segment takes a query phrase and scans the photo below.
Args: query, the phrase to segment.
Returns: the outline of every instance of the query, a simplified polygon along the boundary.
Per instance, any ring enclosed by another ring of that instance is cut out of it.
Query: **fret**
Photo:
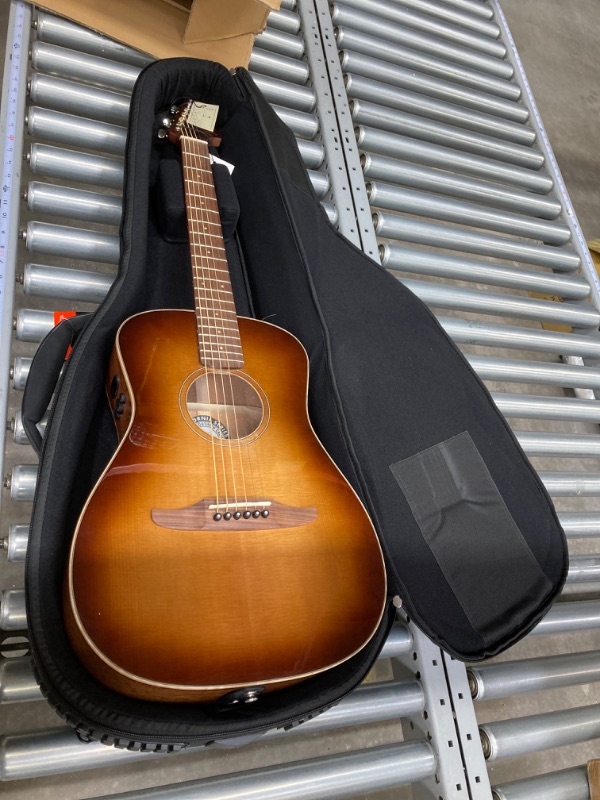
[[[207,343],[206,345],[200,340],[198,340],[199,350],[202,352],[210,353],[214,355],[220,355],[222,356],[231,353],[236,356],[240,355],[242,352],[242,348],[240,344],[231,343],[220,345],[213,343]]]
[[[210,340],[219,338],[220,339],[225,339],[230,338],[235,339],[235,336],[228,336],[225,334],[216,335],[218,334],[206,334],[199,330],[198,333],[198,338],[203,342],[207,341],[208,343],[214,343]],[[222,345],[227,344],[224,342],[216,342],[216,344]],[[230,346],[239,346],[236,341]]]
[[[227,270],[224,270],[216,268],[207,268],[202,270],[201,275],[204,281],[213,282],[219,283],[226,282],[224,278],[218,277],[209,277],[207,274],[208,271],[215,273],[225,273],[227,276],[228,274]],[[193,265],[192,266],[192,270],[198,271],[199,268]],[[200,277],[198,274],[194,277]]]
[[[199,286],[196,289],[198,293],[212,297],[219,304],[223,303],[230,304],[233,308],[235,305],[234,301],[228,296],[229,292],[227,289],[215,289]]]
[[[191,192],[188,192],[187,195],[189,197],[198,197],[204,199],[206,199],[205,195]],[[219,213],[218,209],[212,209],[207,207],[203,207],[203,210],[212,213],[219,215]]]
[[[213,183],[208,181],[204,181],[198,180],[192,177],[193,178],[189,179],[191,184],[194,185],[200,185],[208,187],[213,188]]]

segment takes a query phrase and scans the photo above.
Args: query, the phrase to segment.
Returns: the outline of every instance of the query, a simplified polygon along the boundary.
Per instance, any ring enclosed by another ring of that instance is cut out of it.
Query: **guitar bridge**
[[[293,507],[274,500],[261,499],[249,500],[218,500],[214,498],[206,498],[194,504],[180,509],[151,509],[151,517],[154,523],[160,527],[178,530],[242,531],[291,528],[309,524],[317,518],[317,507]]]

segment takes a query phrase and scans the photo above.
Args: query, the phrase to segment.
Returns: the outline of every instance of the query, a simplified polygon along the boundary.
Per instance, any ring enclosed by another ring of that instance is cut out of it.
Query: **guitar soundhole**
[[[247,439],[260,433],[266,423],[265,407],[267,401],[247,378],[227,372],[214,372],[210,371],[188,381],[184,384],[185,404],[188,416],[187,420],[197,432],[212,440],[233,441]]]

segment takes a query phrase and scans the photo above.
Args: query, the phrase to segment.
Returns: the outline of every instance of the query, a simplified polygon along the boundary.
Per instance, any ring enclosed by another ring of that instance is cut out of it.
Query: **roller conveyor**
[[[165,787],[163,797],[251,797],[349,797],[379,790],[403,799],[410,783],[414,799],[436,797],[478,800],[589,799],[583,766],[539,776],[524,774],[491,787],[485,764],[599,737],[596,705],[529,714],[525,719],[477,722],[479,702],[500,698],[510,685],[514,694],[591,684],[598,679],[598,652],[582,645],[571,654],[550,654],[555,641],[599,629],[600,608],[593,596],[600,574],[592,540],[600,534],[600,509],[578,508],[582,498],[599,498],[597,408],[600,306],[598,284],[499,5],[493,0],[344,0],[329,6],[321,0],[286,2],[257,39],[250,66],[254,78],[296,137],[314,187],[332,221],[430,305],[484,380],[527,453],[535,459],[560,458],[559,469],[539,462],[542,479],[555,498],[571,547],[589,541],[590,552],[573,551],[565,596],[531,634],[548,644],[549,654],[502,663],[466,670],[399,621],[375,671],[384,671],[391,657],[392,674],[362,687],[348,704],[315,721],[313,738],[338,728],[356,737],[348,753],[319,758],[307,748],[305,761],[277,760],[285,734],[266,737],[262,748],[276,760],[226,777],[214,777]],[[30,178],[20,189],[26,196],[27,220],[14,222],[23,237],[14,312],[14,353],[3,354],[3,372],[10,395],[4,464],[1,539],[12,576],[22,563],[27,541],[27,507],[33,496],[37,468],[16,409],[36,343],[52,327],[55,309],[93,310],[111,285],[117,260],[123,149],[131,84],[149,57],[36,9],[29,72],[21,77],[23,107],[26,79]],[[56,746],[55,775],[99,765],[86,749],[69,730],[10,732],[0,742],[0,778],[22,781],[44,773],[43,748]],[[39,698],[27,656],[0,659],[0,700],[10,707]],[[0,630],[21,633],[25,626],[24,596],[14,585],[1,584]],[[361,732],[380,728],[401,719],[404,740],[361,750]],[[138,800],[151,796],[133,778],[125,787]],[[305,731],[298,729],[296,757],[303,755]],[[98,754],[110,766],[109,749],[99,745]],[[327,63],[327,79],[314,71],[316,64]],[[305,32],[318,24],[320,43]],[[340,136],[347,146],[341,156],[334,146]],[[353,196],[351,214],[339,198]],[[85,796],[109,797],[108,788]],[[11,37],[19,4],[13,2]],[[331,108],[331,87],[341,87]],[[472,693],[474,683],[489,688]]]

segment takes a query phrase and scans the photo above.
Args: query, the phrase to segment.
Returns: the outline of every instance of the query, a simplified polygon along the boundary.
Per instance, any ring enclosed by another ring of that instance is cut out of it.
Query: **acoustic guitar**
[[[119,326],[106,383],[120,439],[117,451],[96,484],[78,520],[69,555],[64,591],[64,612],[69,638],[82,663],[101,683],[125,695],[154,701],[199,702],[253,700],[262,692],[281,689],[336,666],[361,651],[377,629],[386,601],[386,575],[379,542],[365,508],[317,439],[307,415],[308,360],[302,345],[289,333],[269,323],[236,315],[212,174],[209,145],[218,141],[200,127],[203,105],[189,100],[178,109],[168,129],[168,138],[181,146],[195,309],[139,312]]]

